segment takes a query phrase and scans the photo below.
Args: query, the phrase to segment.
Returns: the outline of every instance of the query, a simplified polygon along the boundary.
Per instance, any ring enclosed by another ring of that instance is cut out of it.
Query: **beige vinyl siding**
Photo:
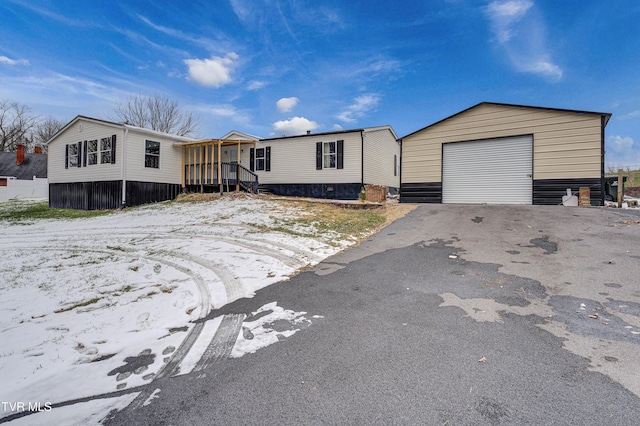
[[[256,148],[271,147],[271,171],[257,171],[260,184],[301,184],[324,183],[357,183],[361,181],[361,141],[360,132],[305,136],[261,141],[256,144]],[[316,142],[329,142],[339,140],[344,140],[344,169],[328,169],[316,170]]]
[[[122,144],[124,132],[121,128],[79,119],[65,130],[48,145],[48,175],[49,183],[66,183],[92,181],[109,181],[121,179],[122,152]],[[98,144],[101,138],[110,137],[116,134],[116,163],[89,165],[85,167],[75,167],[65,168],[65,145],[70,144],[76,144],[82,140],[84,150],[84,141],[98,139]]]
[[[400,154],[400,146],[394,135],[389,128],[384,128],[379,130],[367,131],[364,132],[364,183],[380,185],[397,188],[400,186],[400,176],[399,169],[396,176],[394,176],[394,154],[399,160]]]
[[[501,105],[483,104],[477,107],[452,117],[403,139],[403,182],[441,182],[442,143],[468,141],[529,134],[533,134],[533,179],[599,178],[601,174],[601,115],[595,114]]]
[[[127,157],[125,166],[126,172],[126,180],[133,181],[181,184],[181,172],[182,152],[181,147],[173,145],[178,141],[159,135],[152,135],[130,130],[127,135],[126,148]],[[145,143],[147,140],[161,143],[160,144],[159,168],[155,168],[145,167]],[[121,149],[121,141],[116,149]]]

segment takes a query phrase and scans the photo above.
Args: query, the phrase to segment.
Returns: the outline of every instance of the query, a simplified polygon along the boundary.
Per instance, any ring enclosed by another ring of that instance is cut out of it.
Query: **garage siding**
[[[536,179],[579,178],[598,178],[601,174],[601,120],[600,115],[532,108],[487,104],[482,104],[476,108],[469,110],[407,137],[403,138],[402,182],[436,182],[441,180],[441,144],[448,143],[502,137],[523,134],[534,134],[535,143],[533,155],[535,159],[533,174]],[[539,154],[552,152],[551,156],[537,156]]]

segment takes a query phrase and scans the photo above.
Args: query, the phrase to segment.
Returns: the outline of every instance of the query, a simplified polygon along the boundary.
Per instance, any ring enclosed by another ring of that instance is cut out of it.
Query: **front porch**
[[[189,142],[175,145],[182,147],[182,184],[183,192],[229,192],[242,190],[254,193],[258,193],[258,175],[242,165],[242,159],[246,149],[255,148],[255,141],[247,140],[233,140],[211,139],[194,142]]]

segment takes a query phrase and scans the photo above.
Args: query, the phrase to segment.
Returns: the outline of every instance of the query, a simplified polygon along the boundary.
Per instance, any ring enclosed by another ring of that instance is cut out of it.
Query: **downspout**
[[[399,177],[399,185],[398,189],[399,201],[401,204],[402,200],[402,149],[402,139],[398,139],[398,143],[400,144],[400,155],[398,160],[399,164],[398,163]]]
[[[364,186],[364,130],[360,130],[361,138],[361,191]]]
[[[605,115],[601,115],[601,179],[601,183],[600,198],[601,206],[605,206],[605,178],[604,180],[605,172],[605,125],[606,127],[605,120],[606,120]]]
[[[122,178],[122,203],[121,208],[126,208],[126,145],[128,133],[128,127],[125,127],[124,135],[122,145],[122,166],[121,170]]]

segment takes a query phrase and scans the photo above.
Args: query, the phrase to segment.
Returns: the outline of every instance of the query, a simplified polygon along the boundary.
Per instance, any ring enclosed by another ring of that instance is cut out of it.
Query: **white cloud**
[[[295,135],[304,134],[308,131],[312,131],[318,128],[319,126],[317,122],[308,119],[304,117],[299,117],[295,116],[287,120],[277,121],[273,123],[274,134],[278,136],[283,135]]]
[[[626,136],[612,135],[607,138],[606,143],[606,148],[605,161],[607,169],[611,168],[615,169],[619,167],[624,168],[628,167],[635,168],[640,167],[640,148],[631,137]]]
[[[0,56],[0,63],[13,66],[16,65],[29,65],[29,61],[25,59],[19,59],[17,60],[11,59],[5,56]]]
[[[290,97],[286,98],[282,98],[280,99],[276,102],[276,106],[279,112],[289,112],[298,104],[299,100],[297,97]]]
[[[231,74],[237,65],[239,57],[236,53],[230,52],[224,57],[213,56],[209,59],[188,59],[183,61],[188,67],[189,79],[200,85],[217,88],[222,86],[231,82]]]
[[[340,131],[345,129],[339,124],[335,123],[334,125],[333,123],[333,127],[332,125],[334,131]]]
[[[485,9],[485,13],[491,23],[497,46],[503,50],[508,61],[519,71],[541,75],[556,81],[561,79],[563,75],[563,69],[553,62],[545,41],[545,30],[543,21],[536,12],[534,2],[530,0],[499,0],[491,2]]]
[[[362,117],[372,110],[378,105],[380,98],[377,94],[367,94],[355,98],[353,103],[350,105],[343,111],[337,115],[338,119],[344,122],[352,123],[357,121],[358,118]]]

